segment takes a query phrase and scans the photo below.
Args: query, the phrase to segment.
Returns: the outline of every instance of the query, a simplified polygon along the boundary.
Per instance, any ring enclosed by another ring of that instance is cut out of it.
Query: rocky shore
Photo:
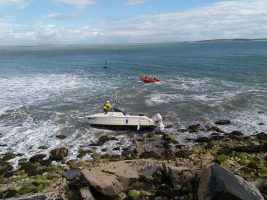
[[[117,139],[113,134],[101,135],[97,142],[80,149],[76,160],[65,160],[69,153],[67,148],[60,148],[52,150],[49,155],[43,154],[38,154],[28,159],[23,158],[19,160],[18,166],[14,168],[11,163],[12,159],[22,156],[9,151],[0,157],[0,199],[7,199],[82,199],[94,200],[117,199],[140,199],[144,200],[151,199],[161,200],[166,199],[180,200],[229,199],[267,199],[267,133],[261,132],[249,137],[238,131],[227,133],[221,130],[220,126],[226,126],[231,122],[228,120],[220,120],[210,127],[198,124],[194,124],[186,128],[177,131],[182,132],[186,131],[196,134],[200,131],[206,131],[211,134],[207,137],[200,137],[187,140],[194,144],[189,146],[179,143],[176,139],[176,135],[167,130],[163,132],[155,132],[131,134],[132,145],[122,149],[118,142],[114,150],[120,150],[121,154],[109,154],[105,148],[101,149],[101,154],[97,153],[96,148]],[[92,159],[84,159],[88,156]]]

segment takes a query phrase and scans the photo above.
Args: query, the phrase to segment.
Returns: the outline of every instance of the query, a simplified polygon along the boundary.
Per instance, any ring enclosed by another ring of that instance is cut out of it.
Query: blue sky
[[[65,44],[91,44],[124,43],[165,42],[205,40],[210,39],[253,38],[267,38],[267,0],[0,0],[0,45]]]

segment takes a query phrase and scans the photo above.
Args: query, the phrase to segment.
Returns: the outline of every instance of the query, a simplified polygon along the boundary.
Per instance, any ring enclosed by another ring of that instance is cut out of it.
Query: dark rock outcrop
[[[40,162],[38,163],[42,162],[42,161],[46,156],[46,154],[38,154],[36,155],[31,157],[29,160],[31,163]]]
[[[64,158],[68,156],[68,149],[64,148],[58,148],[60,149],[55,149],[50,152],[49,160],[50,158],[50,160],[59,161],[63,160]]]
[[[7,161],[12,159],[16,157],[16,153],[15,155],[13,152],[8,152],[4,154],[4,156],[0,159],[3,161]]]
[[[198,191],[198,199],[201,200],[211,199],[221,200],[225,199],[230,200],[236,200],[240,199],[245,200],[262,200],[264,199],[258,189],[253,185],[247,182],[240,176],[235,176],[230,172],[221,167],[217,164],[213,164],[206,169],[202,174],[200,179]]]
[[[56,138],[61,139],[62,139],[62,140],[67,138],[67,136],[62,134],[58,135],[56,135]]]
[[[196,133],[200,130],[201,126],[200,124],[192,124],[194,125],[190,125],[187,129],[190,133]]]
[[[230,120],[226,119],[222,119],[224,120],[219,120],[215,122],[215,124],[220,125],[227,125],[231,124]]]
[[[257,138],[260,140],[267,140],[267,134],[263,132],[261,132],[257,134]]]

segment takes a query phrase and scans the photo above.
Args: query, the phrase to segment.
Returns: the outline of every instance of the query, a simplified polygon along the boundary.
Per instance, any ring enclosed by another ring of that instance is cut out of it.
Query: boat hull
[[[140,125],[139,130],[137,125],[131,125],[133,126],[127,125],[103,125],[91,124],[90,126],[95,128],[104,129],[120,131],[126,130],[133,131],[151,131],[155,130],[156,126],[141,126]]]
[[[153,77],[141,76],[140,79],[142,81],[145,83],[149,83],[160,82],[160,80]]]

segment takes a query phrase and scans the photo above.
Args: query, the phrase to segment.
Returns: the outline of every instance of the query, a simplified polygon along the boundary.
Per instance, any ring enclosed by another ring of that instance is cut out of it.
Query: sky
[[[246,38],[250,39],[267,38],[267,0],[0,0],[0,45],[22,45],[45,44],[105,44],[128,43],[144,43],[167,42],[196,41],[200,40],[221,39]]]

